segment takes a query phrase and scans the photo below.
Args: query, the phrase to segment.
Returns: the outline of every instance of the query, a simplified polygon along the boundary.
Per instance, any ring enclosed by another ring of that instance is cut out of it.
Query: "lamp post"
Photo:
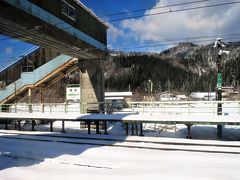
[[[226,47],[223,43],[221,39],[222,38],[217,38],[215,42],[213,47],[218,49],[217,64],[217,72],[218,70],[217,77],[217,101],[222,101],[222,66],[221,68],[222,54],[224,53],[229,54],[229,51],[225,51],[222,49]],[[222,138],[222,125],[217,125],[218,132],[217,134],[218,138]],[[218,103],[217,112],[218,115],[222,115],[222,103]]]
[[[152,101],[152,94],[153,88],[153,84],[152,80],[149,79],[148,81],[150,84],[150,97]]]

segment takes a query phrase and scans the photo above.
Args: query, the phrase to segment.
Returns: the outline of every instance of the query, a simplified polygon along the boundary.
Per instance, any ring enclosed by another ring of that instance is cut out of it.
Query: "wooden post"
[[[17,121],[18,127],[18,131],[21,131],[21,123],[20,125],[21,121],[19,120]]]
[[[95,122],[96,128],[96,134],[100,134],[99,125],[99,121],[97,121]]]
[[[103,122],[104,128],[104,134],[108,134],[107,129],[107,121],[105,121]]]
[[[141,122],[140,124],[140,136],[144,136],[143,131],[143,126]]]
[[[134,124],[132,122],[131,126],[132,134],[130,135],[134,135]]]
[[[32,124],[32,131],[36,130],[34,129],[35,125],[35,121],[33,120],[31,120]]]
[[[126,135],[130,134],[128,133],[128,129],[129,127],[127,121],[125,124],[126,131]]]
[[[91,134],[91,126],[90,128],[91,122],[86,122],[87,124],[88,130],[88,134]]]
[[[51,121],[50,124],[50,132],[53,132],[53,121]]]
[[[66,133],[65,128],[65,122],[66,121],[62,120],[62,133]]]

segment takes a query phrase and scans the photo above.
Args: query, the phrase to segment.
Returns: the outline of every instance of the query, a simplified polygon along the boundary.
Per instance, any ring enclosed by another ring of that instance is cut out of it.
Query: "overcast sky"
[[[126,51],[146,51],[159,52],[162,50],[172,46],[176,43],[186,41],[192,42],[204,41],[201,43],[209,43],[215,39],[214,35],[216,36],[220,36],[226,41],[240,40],[240,4],[235,4],[216,7],[196,9],[191,11],[173,12],[183,9],[191,8],[224,3],[237,2],[234,0],[212,0],[186,5],[169,7],[167,8],[157,8],[163,6],[190,2],[194,0],[113,0],[80,0],[84,4],[107,23],[109,27],[108,32],[108,48]],[[32,47],[32,45],[20,42],[16,40],[8,39],[10,40],[0,40],[0,59],[2,66],[13,61],[14,57],[19,56]],[[134,19],[130,19],[119,21],[110,21],[115,19],[128,18],[134,16],[140,16],[159,13],[167,12],[171,11],[171,13],[150,16],[146,16]],[[128,13],[115,16],[101,17],[104,15],[113,14],[120,12],[128,12]],[[135,13],[131,12],[140,9],[146,9]],[[147,46],[144,48],[135,48],[140,46]],[[202,36],[208,36],[210,37],[198,38]],[[147,47],[150,45],[159,45],[157,46]],[[4,36],[0,36],[0,39],[4,39]]]

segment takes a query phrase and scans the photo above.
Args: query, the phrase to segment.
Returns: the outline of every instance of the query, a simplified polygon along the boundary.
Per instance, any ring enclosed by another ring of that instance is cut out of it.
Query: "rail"
[[[32,112],[49,112],[47,113],[56,112],[75,113],[77,112],[85,114],[86,113],[91,113],[114,114],[126,113],[137,114],[148,114],[171,115],[217,115],[218,102],[222,104],[222,115],[240,115],[240,101],[220,101],[222,102],[216,101],[172,101],[170,102],[129,102],[127,108],[119,108],[119,106],[116,106],[111,103],[102,102],[98,103],[44,103],[26,104],[28,103],[8,104],[4,104],[0,106],[0,112],[30,112],[30,108]]]
[[[168,102],[133,102],[129,103],[131,110],[132,113],[149,114],[153,114],[174,115],[185,115],[196,114],[217,115],[218,105],[220,102],[222,105],[222,110],[221,108],[222,115],[229,115],[236,114],[240,115],[240,101],[170,101]]]

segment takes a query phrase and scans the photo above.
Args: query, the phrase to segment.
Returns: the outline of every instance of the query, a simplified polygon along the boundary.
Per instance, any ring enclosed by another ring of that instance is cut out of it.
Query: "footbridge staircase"
[[[15,101],[16,101],[16,97],[20,97],[24,95],[28,90],[29,88],[48,87],[62,78],[67,74],[77,69],[76,65],[78,61],[78,59],[67,55],[61,54],[34,70],[30,72],[22,72],[20,78],[5,87],[0,89],[0,104],[4,104],[11,103]]]

